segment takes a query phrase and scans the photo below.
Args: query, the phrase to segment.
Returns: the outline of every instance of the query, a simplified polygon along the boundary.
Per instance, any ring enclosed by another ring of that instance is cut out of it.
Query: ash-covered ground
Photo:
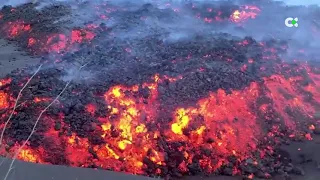
[[[287,179],[293,174],[303,175],[300,163],[293,163],[280,147],[293,141],[311,141],[319,131],[317,112],[320,104],[318,59],[319,19],[320,8],[316,6],[286,6],[280,2],[251,0],[232,2],[168,2],[158,1],[151,3],[131,2],[85,3],[25,4],[17,7],[5,6],[0,13],[1,36],[14,42],[31,54],[41,57],[42,67],[23,91],[17,107],[4,132],[2,154],[10,157],[27,139],[38,118],[40,120],[35,131],[18,157],[22,160],[39,163],[105,169],[155,177],[174,178],[195,175],[225,175],[242,176],[246,178],[271,178],[278,175]],[[0,116],[3,123],[9,118],[20,90],[35,71],[38,65],[10,72],[0,83]],[[294,12],[299,15],[299,29],[285,27],[283,21]],[[61,96],[47,110],[46,107],[62,92]]]

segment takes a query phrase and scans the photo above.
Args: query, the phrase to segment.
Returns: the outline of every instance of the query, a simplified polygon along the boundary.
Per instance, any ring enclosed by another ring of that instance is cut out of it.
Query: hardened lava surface
[[[7,6],[0,11],[0,24],[2,37],[15,42],[31,53],[42,57],[43,66],[22,93],[17,106],[4,132],[1,148],[1,155],[11,157],[28,137],[41,111],[53,101],[71,79],[70,85],[57,101],[43,113],[33,135],[17,157],[21,160],[38,163],[102,169],[169,178],[200,174],[209,174],[240,175],[252,179],[253,177],[270,178],[281,171],[294,174],[294,166],[282,157],[277,148],[280,144],[292,141],[312,140],[312,136],[320,131],[316,114],[320,101],[319,87],[320,73],[316,63],[312,64],[299,61],[284,62],[281,57],[287,53],[288,42],[276,39],[261,41],[256,40],[252,37],[236,37],[226,33],[214,33],[206,29],[213,27],[224,27],[231,24],[245,31],[247,22],[252,25],[256,18],[263,18],[264,4],[222,5],[209,3],[195,4],[190,3],[176,8],[167,3],[161,8],[153,4],[133,5],[129,7],[106,4],[93,6],[95,10],[90,21],[80,25],[70,21],[73,17],[74,11],[71,6],[59,4],[36,9],[34,4],[26,4],[15,8]],[[18,93],[34,72],[37,67],[26,67],[12,72],[0,81],[0,117],[2,130],[12,112]],[[188,12],[192,20],[201,24],[202,31],[187,31],[187,38],[175,39],[171,28],[182,30],[175,26],[168,26],[183,20],[182,12]],[[316,36],[319,31],[314,27],[312,35]],[[282,8],[280,4],[274,3],[273,7]],[[149,23],[156,19],[158,23]],[[84,67],[78,72],[80,66]]]

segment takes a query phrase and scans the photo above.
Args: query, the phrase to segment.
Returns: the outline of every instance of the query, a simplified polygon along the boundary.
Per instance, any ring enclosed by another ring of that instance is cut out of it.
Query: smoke
[[[94,75],[93,77],[93,73],[85,70],[81,70],[81,72],[79,72],[79,66],[74,66],[70,65],[66,71],[66,75],[62,76],[61,78],[62,80],[67,82],[69,81],[73,81],[78,83],[85,82],[89,82],[93,81]]]
[[[319,15],[320,11],[319,4],[320,6],[320,1],[314,0],[307,1],[295,0],[283,0],[283,2],[287,7],[280,12],[282,16],[279,21],[279,25],[273,27],[279,27],[281,22],[283,27],[276,37],[279,39],[287,40],[288,44],[288,54],[283,58],[289,61],[292,59],[299,61],[320,61],[320,53],[318,50],[320,47],[320,20]],[[289,17],[297,18],[300,20],[298,21],[299,27],[297,28],[288,28],[284,26],[284,20]],[[274,13],[272,9],[271,8],[270,14]],[[309,57],[306,60],[305,57]]]
[[[298,0],[287,0],[279,1],[276,10],[274,3],[265,3],[263,9],[257,18],[249,21],[243,25],[229,23],[222,26],[218,25],[211,25],[198,19],[193,12],[186,8],[187,0],[109,0],[108,3],[118,8],[126,9],[126,12],[119,13],[115,10],[107,19],[99,18],[97,14],[96,4],[103,4],[107,0],[38,0],[39,8],[55,3],[65,3],[71,6],[73,10],[72,14],[61,21],[73,22],[67,25],[73,27],[77,26],[81,27],[88,22],[103,23],[109,28],[113,29],[115,33],[113,36],[123,42],[125,41],[130,42],[137,40],[142,39],[154,34],[158,34],[157,37],[168,43],[174,43],[178,41],[186,41],[191,39],[198,35],[206,36],[206,34],[224,32],[241,37],[250,36],[257,40],[279,39],[289,42],[289,56],[295,56],[297,51],[301,49],[312,54],[320,55],[316,49],[320,48],[319,37],[320,28],[319,9],[308,5],[320,5],[320,0],[310,0],[306,1]],[[253,2],[263,3],[263,0],[239,0],[235,1],[225,0],[196,0],[192,1],[201,8],[207,4],[213,4],[217,7],[245,4]],[[299,28],[287,28],[283,21],[288,17],[299,17]],[[0,6],[5,5],[17,5],[33,1],[31,0],[8,0],[0,2]],[[142,15],[147,18],[143,21],[137,20],[136,14]],[[137,46],[133,50],[138,56],[141,47]],[[310,6],[297,8],[296,6]],[[319,31],[318,34],[310,31]]]
[[[30,0],[2,0],[0,3],[0,7],[1,7],[5,5],[10,5],[15,6],[23,4],[28,2]]]

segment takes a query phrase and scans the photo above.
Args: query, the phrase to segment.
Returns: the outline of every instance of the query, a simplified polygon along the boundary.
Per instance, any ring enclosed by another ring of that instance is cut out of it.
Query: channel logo
[[[285,19],[285,25],[288,27],[298,27],[298,18],[297,17],[295,18],[289,17]]]

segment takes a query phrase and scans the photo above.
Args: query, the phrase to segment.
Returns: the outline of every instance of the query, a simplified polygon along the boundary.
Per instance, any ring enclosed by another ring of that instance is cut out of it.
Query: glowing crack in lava
[[[63,51],[76,50],[75,44],[79,44],[85,42],[89,42],[95,37],[94,33],[88,30],[84,29],[73,29],[70,33],[66,33],[52,34],[46,35],[47,39],[38,39],[34,37],[32,33],[32,29],[31,25],[24,22],[25,21],[18,20],[14,22],[8,22],[3,28],[3,32],[4,30],[9,38],[17,38],[22,35],[29,35],[27,46],[37,53],[50,52],[60,53]]]
[[[25,24],[25,22],[23,21],[18,21],[14,22],[8,22],[3,28],[8,32],[8,36],[12,38],[16,37],[23,33],[23,32],[27,32],[31,30],[31,26],[29,24]]]
[[[8,97],[6,93],[2,91],[0,91],[0,110],[8,108],[9,104],[8,101]]]
[[[196,18],[201,19],[206,23],[223,22],[227,21],[235,23],[240,23],[245,22],[250,19],[254,19],[259,15],[261,11],[259,7],[251,5],[243,5],[245,6],[240,6],[239,9],[235,10],[229,15],[228,16],[230,17],[225,17],[225,16],[222,11],[222,10],[211,8],[206,8],[206,13],[202,14],[200,13],[196,13]],[[196,6],[192,6],[192,8],[196,8]]]
[[[95,34],[89,31],[83,30],[72,30],[70,34],[54,34],[50,35],[45,43],[46,44],[42,50],[40,51],[44,51],[60,53],[62,51],[74,50],[77,48],[73,46],[76,43],[90,42],[95,36]],[[29,40],[29,44],[33,46],[36,45],[36,41],[34,38],[30,39]]]
[[[236,10],[231,14],[230,19],[231,21],[236,23],[243,22],[249,18],[254,19],[257,17],[261,10],[258,7],[254,6],[240,6],[242,7],[238,10]]]
[[[0,78],[0,87],[7,85],[11,83],[11,79],[3,79],[1,80]]]
[[[22,159],[28,162],[32,162],[34,163],[38,162],[39,164],[39,157],[32,152],[32,150],[28,149],[25,149],[21,150],[21,151],[18,157],[20,159]]]
[[[6,109],[9,108],[9,98],[8,94],[3,91],[0,89],[0,110]],[[11,83],[11,79],[5,79],[1,80],[0,78],[0,88],[2,87]]]

